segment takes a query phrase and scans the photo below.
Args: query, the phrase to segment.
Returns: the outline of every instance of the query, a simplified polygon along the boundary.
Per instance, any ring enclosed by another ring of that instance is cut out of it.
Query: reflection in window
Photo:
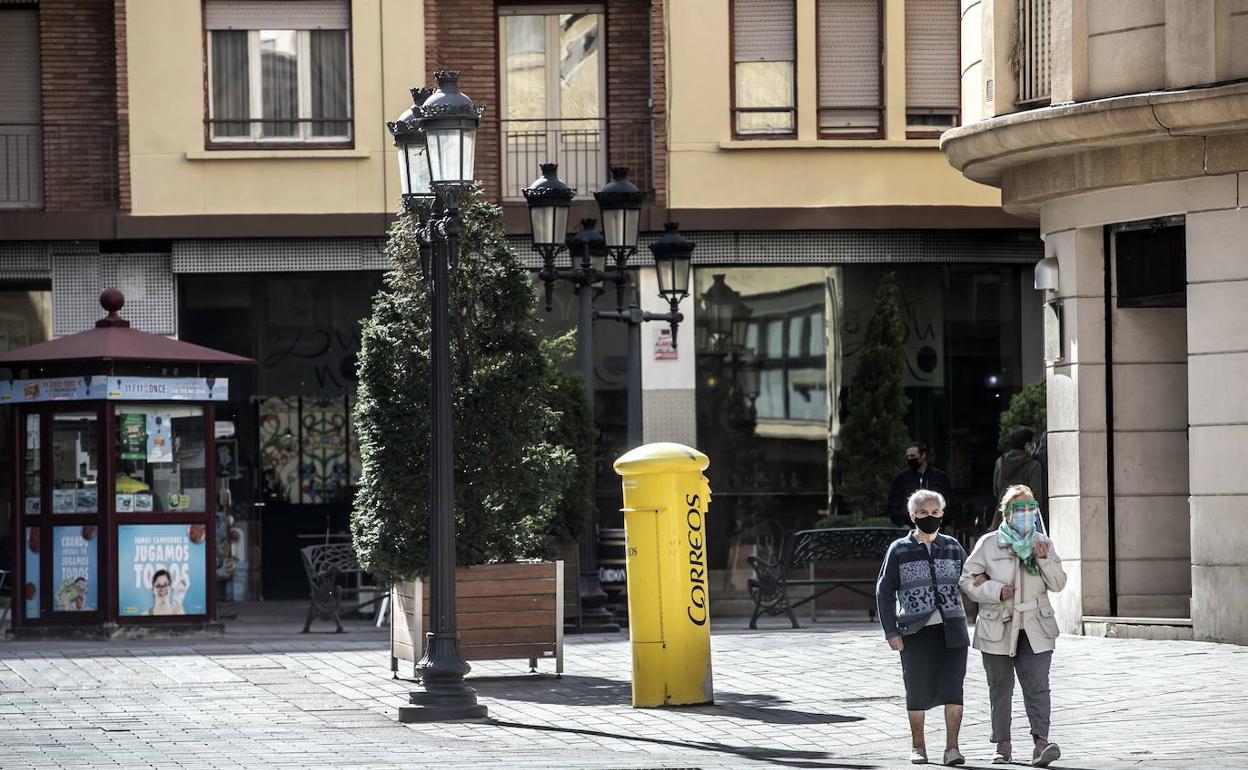
[[[206,467],[203,407],[147,404],[125,404],[116,408],[117,438],[116,442],[117,474],[115,480],[115,510],[119,513],[146,512],[206,512]]]
[[[603,95],[605,61],[602,55],[602,15],[598,13],[525,13],[523,5],[500,10],[501,79],[504,98],[504,114],[502,124],[506,197],[519,197],[521,189],[530,182],[541,162],[558,162],[560,176],[573,187],[586,192],[596,189],[605,181],[605,109]]]
[[[52,510],[54,514],[98,513],[97,485],[100,466],[98,455],[97,414],[93,413],[57,413],[52,416],[51,446]]]

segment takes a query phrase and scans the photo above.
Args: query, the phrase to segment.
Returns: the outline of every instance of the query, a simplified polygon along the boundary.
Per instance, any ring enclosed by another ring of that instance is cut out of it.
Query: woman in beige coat
[[[1049,667],[1059,630],[1048,593],[1062,590],[1067,579],[1051,541],[1045,536],[1039,508],[1029,487],[1015,484],[1005,490],[1000,501],[1001,525],[980,538],[965,563],[960,580],[961,589],[980,604],[973,644],[982,654],[990,692],[992,720],[992,741],[996,744],[995,765],[1012,762],[1011,705],[1015,676],[1021,685],[1034,744],[1031,765],[1043,768],[1060,757],[1060,747],[1049,741],[1050,709]]]

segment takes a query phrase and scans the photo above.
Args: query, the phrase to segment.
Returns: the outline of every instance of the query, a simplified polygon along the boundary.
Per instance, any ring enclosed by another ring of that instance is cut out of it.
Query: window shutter
[[[908,107],[960,109],[960,12],[958,0],[906,0],[906,102]]]
[[[38,13],[35,9],[16,8],[0,11],[0,72],[4,73],[0,81],[0,123],[39,123],[41,119],[40,103],[39,50],[39,22]]]
[[[763,62],[796,61],[795,42],[795,0],[735,0],[732,5],[734,62]]]
[[[880,11],[879,0],[819,0],[817,13],[818,51],[818,87],[820,108],[877,108],[882,105],[881,88]]]
[[[252,30],[269,29],[282,30],[349,29],[350,16],[348,0],[208,0],[205,4],[205,27],[210,30]]]

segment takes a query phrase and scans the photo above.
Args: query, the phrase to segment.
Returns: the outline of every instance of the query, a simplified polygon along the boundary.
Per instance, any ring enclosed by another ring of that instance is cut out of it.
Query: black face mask
[[[921,461],[916,458],[907,458],[907,464],[911,470],[917,471],[921,465]]]
[[[941,527],[943,523],[943,517],[927,516],[928,517],[916,518],[915,523],[917,528],[925,534],[932,534],[938,531]]]

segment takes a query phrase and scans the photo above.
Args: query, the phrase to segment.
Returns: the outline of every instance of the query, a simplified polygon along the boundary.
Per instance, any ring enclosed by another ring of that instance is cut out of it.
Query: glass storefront
[[[227,275],[188,275],[179,277],[179,336],[186,341],[254,358],[258,366],[231,373],[230,402],[216,406],[215,440],[229,452],[228,472],[220,483],[218,532],[234,545],[231,598],[293,598],[306,596],[306,582],[298,550],[303,546],[348,538],[353,486],[359,475],[359,452],[350,418],[362,321],[371,313],[373,295],[382,287],[381,272],[336,272]]]
[[[709,557],[724,590],[742,590],[750,572],[744,557],[776,548],[785,533],[811,527],[828,515],[849,513],[839,495],[840,427],[852,405],[851,384],[881,276],[888,270],[896,275],[905,334],[905,390],[911,402],[906,420],[912,439],[928,444],[932,463],[948,472],[957,496],[950,506],[958,527],[975,528],[990,507],[999,413],[1023,385],[1024,313],[1041,306],[1026,280],[1030,267],[952,264],[859,264],[835,266],[700,267],[695,270],[698,447],[713,458],[709,473],[716,505]]]

